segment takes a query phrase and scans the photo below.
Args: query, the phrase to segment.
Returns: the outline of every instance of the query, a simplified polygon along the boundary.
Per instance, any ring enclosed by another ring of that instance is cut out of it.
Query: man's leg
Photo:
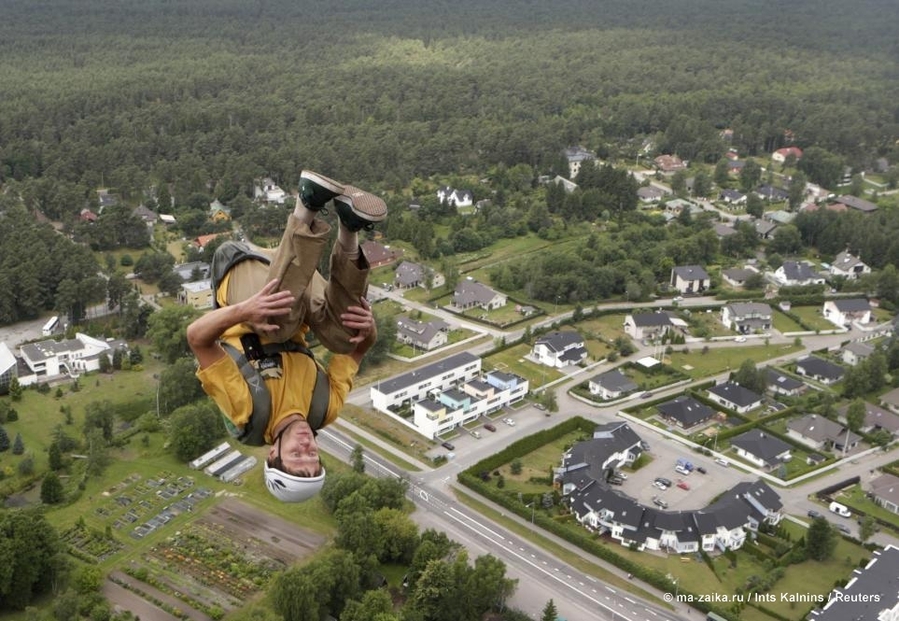
[[[284,341],[290,339],[304,323],[310,323],[310,293],[308,289],[315,273],[331,229],[330,225],[316,217],[328,201],[344,191],[344,186],[322,175],[304,170],[301,174],[299,194],[294,212],[289,216],[287,226],[268,271],[267,281],[279,280],[279,290],[289,290],[297,300],[289,316],[272,319],[281,327],[275,332],[266,336],[274,341]]]
[[[349,353],[355,346],[348,341],[356,332],[342,326],[340,315],[351,305],[359,306],[367,290],[370,267],[359,246],[358,231],[372,228],[374,224],[386,218],[387,212],[385,202],[374,195],[347,185],[345,193],[334,199],[339,220],[338,236],[330,258],[330,280],[326,281],[319,276],[313,279],[309,289],[310,312],[308,322],[318,338],[326,348],[335,353]]]

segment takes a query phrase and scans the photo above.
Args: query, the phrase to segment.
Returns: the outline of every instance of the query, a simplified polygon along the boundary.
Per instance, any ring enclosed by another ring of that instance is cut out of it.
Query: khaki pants
[[[280,326],[276,332],[264,335],[267,342],[282,342],[290,339],[308,325],[322,344],[329,350],[338,354],[347,354],[356,347],[347,340],[356,334],[342,325],[340,315],[351,305],[361,305],[360,298],[366,294],[369,266],[360,248],[358,261],[349,260],[339,243],[334,243],[330,259],[330,280],[324,279],[317,269],[331,230],[326,221],[315,219],[314,231],[291,214],[281,241],[269,265],[257,260],[245,260],[235,265],[229,272],[224,302],[229,305],[245,300],[261,290],[268,281],[279,280],[279,290],[290,290],[297,300],[289,316],[272,317],[271,322]]]

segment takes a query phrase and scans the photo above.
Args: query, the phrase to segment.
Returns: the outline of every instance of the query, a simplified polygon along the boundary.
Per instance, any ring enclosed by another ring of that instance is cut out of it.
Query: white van
[[[830,511],[839,515],[842,517],[847,518],[851,517],[851,513],[847,507],[839,503],[835,502],[831,502],[829,506]]]

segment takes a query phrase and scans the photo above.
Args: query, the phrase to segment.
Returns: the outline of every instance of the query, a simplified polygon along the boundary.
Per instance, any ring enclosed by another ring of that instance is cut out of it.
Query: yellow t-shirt
[[[290,414],[299,413],[305,417],[308,412],[316,378],[315,362],[308,356],[299,352],[282,352],[281,356],[282,372],[281,378],[270,378],[264,379],[272,400],[271,416],[265,432],[265,441],[270,444],[273,438],[272,431],[278,423]],[[236,363],[230,356],[226,355],[205,369],[198,370],[197,375],[205,392],[213,399],[220,409],[237,427],[241,428],[248,422],[252,412],[252,397],[248,386]],[[348,355],[333,355],[327,369],[330,391],[329,407],[323,426],[328,425],[336,419],[352,386],[358,367],[355,361]],[[241,350],[239,337],[223,339]]]
[[[317,375],[316,363],[307,355],[300,352],[281,352],[281,378],[266,378],[265,383],[271,395],[271,414],[265,433],[265,441],[270,444],[273,439],[272,430],[287,416],[296,413],[306,417],[309,409]],[[220,409],[236,427],[241,428],[248,422],[252,413],[252,396],[249,388],[235,361],[228,354],[205,369],[199,369],[197,375],[205,392],[214,400]],[[326,426],[336,419],[353,384],[358,368],[354,359],[347,355],[333,354],[327,369],[330,390],[328,411],[322,426]],[[251,330],[243,324],[231,327],[223,334],[222,340],[243,352],[240,337]],[[309,328],[304,325],[300,332],[292,339],[306,346],[304,336]],[[219,294],[227,290],[229,272],[219,285]],[[224,304],[223,296],[218,295],[219,304]]]

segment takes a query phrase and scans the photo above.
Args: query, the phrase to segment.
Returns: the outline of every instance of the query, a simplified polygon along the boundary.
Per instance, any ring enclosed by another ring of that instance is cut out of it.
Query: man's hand
[[[273,280],[268,283],[258,292],[238,305],[244,322],[251,324],[257,333],[271,332],[279,329],[278,325],[269,323],[271,317],[288,315],[293,307],[295,299],[289,290],[275,291],[279,284],[277,280]]]
[[[377,338],[377,326],[368,300],[363,297],[360,301],[360,306],[349,306],[341,316],[341,321],[345,328],[357,331],[356,335],[350,338],[349,342],[357,345],[353,354],[361,358],[375,342]]]

